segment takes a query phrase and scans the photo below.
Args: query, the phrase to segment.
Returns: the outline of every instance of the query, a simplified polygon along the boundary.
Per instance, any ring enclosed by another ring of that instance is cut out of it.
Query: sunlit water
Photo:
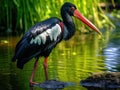
[[[119,38],[120,34],[119,30],[120,30],[120,29],[115,30],[117,31],[113,31],[115,32],[110,36],[112,37],[109,42],[109,43],[105,49],[103,50],[104,52],[105,57],[105,61],[106,67],[108,71],[112,71],[117,72],[115,71],[120,71],[120,36]]]
[[[61,90],[88,90],[80,85],[80,80],[84,79],[91,75],[94,73],[110,71],[120,71],[120,37],[116,38],[115,37],[111,38],[109,42],[105,46],[101,44],[101,42],[104,43],[99,39],[98,39],[97,35],[90,34],[84,35],[79,35],[77,32],[76,35],[70,40],[66,42],[64,41],[58,45],[57,46],[52,52],[50,55],[48,65],[49,75],[49,79],[54,79],[65,82],[71,82],[75,84],[69,86]],[[14,53],[14,49],[17,42],[19,41],[20,37],[0,37],[0,90],[30,90],[29,84],[29,80],[33,67],[34,62],[35,60],[33,59],[25,65],[23,70],[21,70],[17,68],[15,63],[11,62],[11,59]],[[45,80],[44,72],[43,67],[43,62],[44,58],[40,58],[39,63],[39,65],[35,75],[34,81],[39,82],[44,82]],[[34,87],[33,90],[45,90],[43,89],[38,87]],[[104,46],[104,50],[103,48]]]

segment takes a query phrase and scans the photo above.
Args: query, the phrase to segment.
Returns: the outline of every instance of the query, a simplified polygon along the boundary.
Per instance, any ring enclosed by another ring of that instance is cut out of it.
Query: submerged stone
[[[35,85],[36,86],[46,89],[53,89],[51,90],[56,89],[61,89],[67,87],[65,86],[70,86],[74,84],[70,82],[63,82],[55,80],[49,80],[47,81],[46,81],[42,83]]]
[[[110,73],[101,73],[95,74],[91,76],[84,80],[80,81],[80,84],[85,87],[93,87],[102,88],[106,88],[113,89],[120,88],[120,72],[110,72],[112,73],[108,72]]]

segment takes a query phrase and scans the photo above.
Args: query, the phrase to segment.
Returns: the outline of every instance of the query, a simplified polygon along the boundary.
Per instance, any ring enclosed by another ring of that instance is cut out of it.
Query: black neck
[[[63,22],[67,29],[68,33],[67,32],[67,37],[66,38],[68,39],[72,37],[74,35],[75,31],[75,25],[72,19],[72,18],[66,11],[62,10],[61,13],[62,19],[63,17]]]

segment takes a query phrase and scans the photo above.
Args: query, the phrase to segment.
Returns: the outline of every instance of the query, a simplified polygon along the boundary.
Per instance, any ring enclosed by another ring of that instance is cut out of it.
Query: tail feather
[[[27,58],[18,58],[17,61],[17,67],[21,69],[23,69],[25,63],[26,63],[33,57],[29,57]]]
[[[23,64],[19,63],[17,63],[17,67],[21,69],[23,69]]]

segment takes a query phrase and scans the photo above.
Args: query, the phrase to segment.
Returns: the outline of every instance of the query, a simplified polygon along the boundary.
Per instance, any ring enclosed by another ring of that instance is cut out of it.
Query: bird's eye
[[[71,11],[74,11],[75,9],[75,7],[71,7]]]

